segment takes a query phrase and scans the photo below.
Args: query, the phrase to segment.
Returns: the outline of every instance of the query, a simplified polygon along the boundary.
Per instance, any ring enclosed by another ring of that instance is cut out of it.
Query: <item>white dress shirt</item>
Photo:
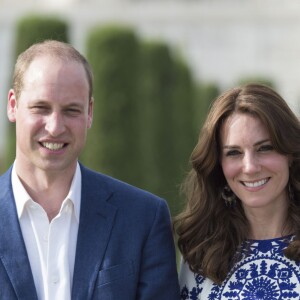
[[[17,212],[30,263],[36,289],[39,300],[67,300],[71,299],[71,293],[77,238],[79,223],[81,196],[81,171],[78,162],[68,195],[64,200],[57,216],[49,223],[47,215],[42,207],[31,199],[18,177],[14,166],[12,172],[12,186],[17,208]]]

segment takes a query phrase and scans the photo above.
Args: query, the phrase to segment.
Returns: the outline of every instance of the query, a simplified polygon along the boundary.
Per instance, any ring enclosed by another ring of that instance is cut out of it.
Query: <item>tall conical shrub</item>
[[[140,110],[139,114],[141,127],[140,133],[141,149],[145,159],[141,162],[144,173],[144,187],[168,200],[172,214],[175,214],[180,209],[179,194],[179,187],[188,159],[187,149],[191,150],[191,145],[193,126],[192,122],[193,118],[193,86],[188,69],[183,63],[174,57],[171,50],[168,45],[162,42],[148,42],[142,44],[141,54],[140,89]]]
[[[213,83],[204,83],[200,82],[197,87],[197,91],[194,106],[194,130],[196,139],[198,138],[199,132],[206,118],[209,109],[212,103],[220,93],[220,90],[217,84]]]
[[[87,57],[93,69],[94,75],[94,116],[92,128],[89,130],[86,148],[81,157],[82,161],[93,168],[133,184],[139,185],[139,157],[140,153],[138,147],[137,134],[138,130],[137,115],[137,88],[139,43],[135,33],[129,28],[114,26],[97,27],[91,31],[87,40]]]

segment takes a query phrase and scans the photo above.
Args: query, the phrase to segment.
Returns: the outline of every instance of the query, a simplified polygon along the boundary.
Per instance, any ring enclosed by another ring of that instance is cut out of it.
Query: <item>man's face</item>
[[[89,86],[83,66],[76,62],[62,60],[45,55],[34,59],[24,75],[23,84],[23,89],[18,100],[13,90],[10,90],[8,97],[8,106],[7,111],[9,120],[16,123],[16,160],[17,166],[23,167],[33,171],[37,168],[49,172],[61,171],[75,169],[77,159],[84,146],[88,129],[91,125],[92,121],[92,102],[88,99],[89,91]]]

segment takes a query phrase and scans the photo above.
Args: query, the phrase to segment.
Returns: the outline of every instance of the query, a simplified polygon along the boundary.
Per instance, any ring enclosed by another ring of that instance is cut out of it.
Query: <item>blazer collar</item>
[[[12,168],[10,168],[4,175],[0,177],[0,229],[0,260],[4,267],[7,273],[18,299],[26,299],[30,300],[37,299],[37,297],[30,265],[20,227],[15,204],[11,183],[11,172]]]
[[[106,201],[112,196],[112,191],[105,182],[104,177],[93,172],[81,166],[82,178],[81,208],[75,262],[72,292],[72,299],[91,299],[93,294],[94,286],[106,249],[116,214],[117,208]],[[37,295],[24,241],[21,232],[11,185],[11,167],[4,175],[0,177],[0,230],[0,262],[4,266],[18,299],[31,300],[37,300]]]
[[[81,165],[82,181],[81,208],[77,242],[72,292],[72,299],[91,299],[93,294],[94,286],[106,249],[116,214],[117,208],[106,201],[112,196],[112,191],[105,182],[104,178],[105,177],[87,169]]]

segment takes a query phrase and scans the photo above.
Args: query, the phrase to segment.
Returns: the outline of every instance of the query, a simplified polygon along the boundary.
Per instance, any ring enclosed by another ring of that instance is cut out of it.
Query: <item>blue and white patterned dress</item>
[[[208,279],[198,274],[191,272],[187,264],[182,262],[179,278],[181,290],[181,299],[185,300],[189,299],[194,300],[202,299],[209,300],[213,300],[217,299],[228,300],[283,300],[300,299],[300,264],[290,260],[285,257],[282,251],[293,237],[292,236],[267,240],[249,240],[244,244],[240,261],[234,267],[222,284],[218,286]]]

